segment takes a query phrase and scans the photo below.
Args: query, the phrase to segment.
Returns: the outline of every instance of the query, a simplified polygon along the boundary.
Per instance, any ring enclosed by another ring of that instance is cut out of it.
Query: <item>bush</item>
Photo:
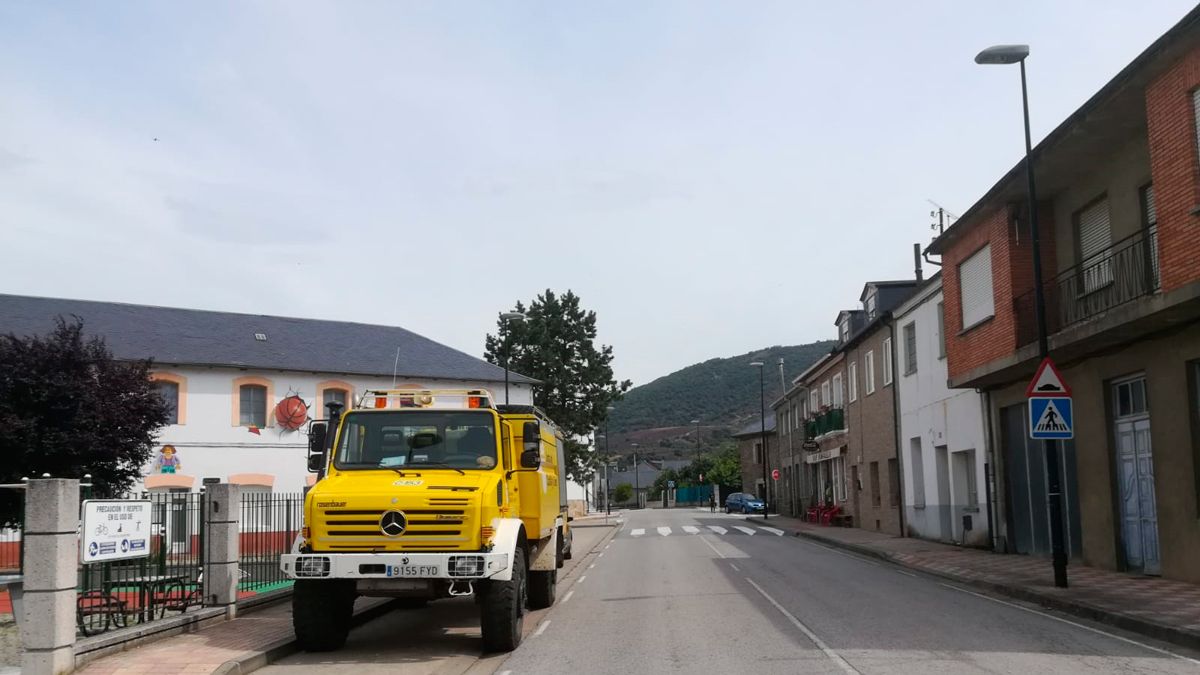
[[[633,487],[626,483],[615,487],[613,491],[613,499],[615,502],[622,503],[631,500],[633,496]]]

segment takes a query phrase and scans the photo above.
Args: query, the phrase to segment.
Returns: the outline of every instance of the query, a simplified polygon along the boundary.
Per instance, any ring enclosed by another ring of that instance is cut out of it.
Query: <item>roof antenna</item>
[[[400,353],[400,349],[398,345],[396,353],[394,364],[392,389],[395,389],[397,381],[398,363]]]

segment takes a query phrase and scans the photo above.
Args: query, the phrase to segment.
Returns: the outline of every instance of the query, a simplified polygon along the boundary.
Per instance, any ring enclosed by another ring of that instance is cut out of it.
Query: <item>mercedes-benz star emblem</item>
[[[405,532],[407,526],[406,517],[403,512],[391,510],[383,513],[380,519],[380,529],[383,534],[390,537],[397,537],[401,535]]]

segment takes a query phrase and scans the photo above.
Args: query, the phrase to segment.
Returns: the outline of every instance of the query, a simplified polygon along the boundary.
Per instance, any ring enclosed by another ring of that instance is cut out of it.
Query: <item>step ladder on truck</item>
[[[356,597],[392,597],[414,607],[442,598],[473,595],[479,608],[484,649],[509,652],[520,644],[524,612],[554,604],[558,570],[571,555],[563,434],[534,406],[497,405],[488,390],[391,389],[366,391],[349,411],[331,402],[328,419],[310,424],[308,466],[319,477],[305,498],[303,528],[290,553],[281,557],[281,571],[294,580],[293,623],[299,647],[313,652],[339,649],[347,639]]]

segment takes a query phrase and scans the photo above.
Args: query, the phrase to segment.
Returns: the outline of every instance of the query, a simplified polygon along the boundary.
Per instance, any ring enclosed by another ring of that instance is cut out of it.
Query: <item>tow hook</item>
[[[471,581],[455,581],[451,583],[448,591],[450,596],[454,597],[463,596],[468,596],[474,593],[473,585]],[[460,584],[465,584],[465,591],[459,588]]]

